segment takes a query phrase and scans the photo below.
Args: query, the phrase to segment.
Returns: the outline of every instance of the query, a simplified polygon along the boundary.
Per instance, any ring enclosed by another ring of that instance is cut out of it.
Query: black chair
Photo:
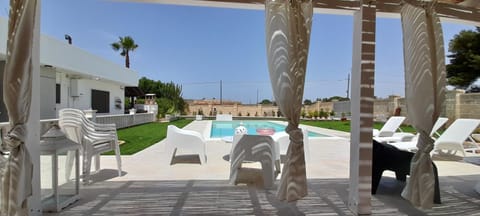
[[[396,179],[400,181],[406,181],[406,177],[410,172],[410,166],[414,153],[400,150],[392,145],[381,143],[373,140],[372,171],[372,184],[371,193],[376,194],[377,189],[384,170],[388,170],[395,171]],[[432,162],[435,178],[434,204],[439,204],[441,203],[438,177],[437,166]]]

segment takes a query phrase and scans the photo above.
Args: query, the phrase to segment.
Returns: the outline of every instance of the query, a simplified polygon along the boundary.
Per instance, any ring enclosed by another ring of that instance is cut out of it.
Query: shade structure
[[[11,152],[6,167],[3,182],[3,189],[1,193],[1,215],[28,215],[26,199],[32,194],[32,187],[31,183],[33,167],[30,158],[30,154],[25,146],[25,142],[27,135],[27,128],[26,124],[29,118],[31,97],[32,93],[32,72],[33,66],[32,54],[34,33],[36,6],[37,0],[11,0],[10,5],[7,46],[7,53],[3,84],[4,100],[8,113],[11,130],[8,133],[4,141],[4,147]]]
[[[417,7],[405,3],[401,11],[401,17],[403,33],[405,68],[405,95],[409,119],[420,135],[417,144],[418,150],[412,159],[411,166],[410,178],[401,195],[410,201],[414,206],[422,208],[431,208],[433,203],[435,179],[430,154],[434,146],[434,141],[429,135],[430,132],[441,111],[441,107],[444,100],[446,71],[445,66],[445,58],[441,25],[439,18],[433,9],[434,4]]]
[[[145,95],[143,91],[139,88],[134,86],[126,86],[124,90],[125,91],[124,95],[126,96],[124,97],[143,97]]]
[[[289,134],[291,142],[287,152],[287,160],[283,168],[277,196],[279,200],[294,201],[302,198],[307,195],[307,190],[303,138],[302,131],[298,128],[302,105],[303,94],[312,19],[313,9],[311,0],[300,0],[296,1],[284,0],[267,0],[265,4],[266,8],[266,34],[267,56],[269,72],[274,95],[279,108],[283,115],[287,118],[288,124],[285,130]]]

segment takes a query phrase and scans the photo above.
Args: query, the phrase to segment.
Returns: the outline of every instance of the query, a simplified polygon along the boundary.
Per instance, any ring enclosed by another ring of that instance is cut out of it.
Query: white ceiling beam
[[[480,26],[480,1],[476,0],[467,0],[459,4],[444,3],[450,0],[439,0],[435,7],[437,12],[443,20],[465,24]],[[251,9],[258,10],[264,10],[264,0],[115,0],[122,2],[151,3],[167,4],[189,6],[215,7],[220,8]],[[345,15],[351,15],[359,9],[359,0],[313,0],[315,13]],[[403,2],[407,2],[421,6],[424,1],[410,0],[376,0],[377,10],[377,17],[397,17]]]

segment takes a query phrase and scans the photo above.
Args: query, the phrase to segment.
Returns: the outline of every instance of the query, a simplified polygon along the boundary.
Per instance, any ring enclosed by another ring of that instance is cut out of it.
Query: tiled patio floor
[[[230,144],[220,140],[209,140],[207,147],[207,165],[200,165],[196,163],[181,163],[196,157],[180,157],[176,164],[170,165],[170,157],[164,152],[164,143],[161,142],[135,155],[122,157],[124,175],[120,177],[116,176],[114,156],[102,156],[101,163],[102,170],[93,177],[94,183],[81,187],[81,199],[58,214],[44,214],[48,215],[305,215],[353,215],[347,208],[349,167],[349,137],[348,133],[315,128],[308,128],[317,132],[339,136],[339,138],[310,139],[310,161],[307,161],[307,171],[309,195],[296,203],[280,203],[275,197],[276,190],[265,190],[254,183],[233,186],[228,183],[229,165],[226,157],[230,151]],[[472,189],[480,179],[480,166],[465,162],[460,157],[434,157],[439,171],[442,203],[431,210],[421,211],[414,208],[400,196],[404,183],[396,181],[392,172],[385,172],[377,193],[372,199],[373,211],[374,215],[480,215],[480,196]],[[207,133],[208,121],[195,121],[186,128]],[[480,161],[480,155],[469,155],[469,161]]]

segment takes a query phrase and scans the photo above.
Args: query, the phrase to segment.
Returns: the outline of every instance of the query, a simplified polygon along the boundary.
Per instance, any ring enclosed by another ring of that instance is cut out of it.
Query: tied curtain
[[[266,0],[266,38],[268,67],[275,100],[281,112],[288,121],[288,125],[285,130],[290,135],[290,143],[287,153],[287,160],[284,165],[279,187],[277,193],[278,200],[294,201],[305,197],[307,193],[306,172],[302,131],[298,128],[301,112],[309,43],[313,11],[312,0]]]
[[[35,22],[36,0],[10,0],[10,9],[9,13],[6,62],[3,80],[3,91],[4,102],[8,112],[10,124],[10,130],[4,139],[2,147],[10,152],[9,158],[5,165],[2,183],[0,215],[28,215],[27,198],[32,194],[32,187],[31,183],[33,166],[30,160],[30,155],[25,145],[27,137],[27,122],[29,118],[32,89],[32,54]]]
[[[433,204],[435,179],[430,154],[434,146],[434,141],[429,135],[431,130],[441,111],[441,107],[444,100],[446,79],[445,58],[441,25],[440,21],[433,9],[433,4],[428,7],[423,8],[405,4],[401,10],[401,17],[403,33],[404,49],[405,77],[405,95],[408,113],[408,118],[420,135],[417,143],[418,151],[412,159],[411,166],[410,177],[408,182],[402,193],[402,197],[408,200],[416,207],[426,209],[431,208]]]

